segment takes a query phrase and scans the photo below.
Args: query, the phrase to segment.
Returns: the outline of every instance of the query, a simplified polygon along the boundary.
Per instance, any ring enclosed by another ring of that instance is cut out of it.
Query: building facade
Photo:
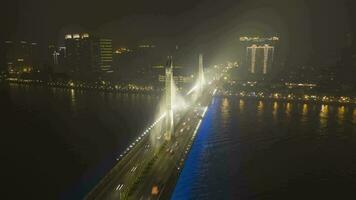
[[[109,73],[113,72],[112,67],[113,56],[112,41],[111,39],[105,39],[92,36],[87,33],[77,34],[69,34],[65,35],[65,49],[62,49],[62,54],[65,54],[66,65],[68,66],[70,72],[76,74],[101,73]]]
[[[274,47],[267,44],[263,45],[258,45],[254,44],[252,45],[247,47],[246,49],[247,53],[246,52],[247,56],[246,63],[248,67],[248,71],[252,74],[265,74],[269,73],[272,67],[274,54]]]
[[[245,62],[244,60],[245,71],[247,71],[249,75],[256,76],[264,76],[272,73],[275,56],[277,42],[280,41],[278,37],[263,38],[257,37],[240,37],[240,41],[245,49]]]
[[[113,64],[113,53],[112,40],[110,39],[104,39],[96,38],[92,40],[91,55],[92,53],[92,69],[97,72],[108,73],[112,73],[113,71],[112,62]]]
[[[84,33],[86,34],[69,34],[65,35],[65,44],[67,56],[66,58],[67,60],[67,64],[70,72],[73,73],[86,73],[91,71],[91,43],[89,35],[89,34]]]
[[[39,48],[37,43],[24,41],[6,41],[4,42],[5,58],[5,62],[7,69],[10,74],[15,74],[26,73],[34,71],[39,69],[39,62],[40,64],[39,57]]]

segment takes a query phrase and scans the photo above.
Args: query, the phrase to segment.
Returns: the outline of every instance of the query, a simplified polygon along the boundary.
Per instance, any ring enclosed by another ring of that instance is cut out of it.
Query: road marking
[[[118,191],[116,190],[121,190],[124,185],[125,184],[119,184],[116,188],[115,190]]]

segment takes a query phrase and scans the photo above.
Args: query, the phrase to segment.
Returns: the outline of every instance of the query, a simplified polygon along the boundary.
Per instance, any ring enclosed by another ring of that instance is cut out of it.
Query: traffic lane
[[[147,174],[145,178],[141,183],[136,190],[136,192],[132,195],[132,199],[138,199],[144,197],[144,199],[149,198],[153,198],[151,195],[151,190],[154,185],[159,185],[159,183],[163,183],[165,180],[163,178],[167,176],[167,172],[166,168],[170,166],[168,157],[169,158],[166,152],[167,151],[162,151],[159,155],[156,161],[153,165],[151,169]]]
[[[134,167],[133,164],[139,162],[136,160],[143,160],[146,158],[139,157],[136,155],[141,154],[142,154],[141,150],[143,145],[147,145],[147,143],[149,143],[148,137],[145,138],[146,143],[145,144],[142,140],[139,146],[137,145],[119,162],[115,168],[113,173],[111,174],[114,174],[114,177],[110,175],[109,179],[112,179],[106,183],[106,186],[103,193],[109,193],[108,197],[109,196],[114,196],[116,195],[112,195],[110,191],[114,191],[114,187],[119,184],[122,184],[122,182],[131,182],[136,178],[134,177],[132,178],[130,174],[126,173],[130,170],[130,168]],[[100,194],[99,197],[101,197],[106,196]],[[128,163],[124,161],[129,160]],[[125,163],[122,166],[121,163]],[[193,112],[189,114],[193,114]],[[115,191],[114,194],[116,194]],[[179,128],[181,127],[180,125]]]
[[[144,165],[145,167],[146,165],[153,156],[155,150],[152,148],[151,147],[149,151],[147,151],[146,147],[145,149],[142,149],[140,156],[135,160],[130,160],[130,162],[127,168],[125,169],[120,170],[121,175],[116,178],[116,184],[125,184],[125,189],[130,189],[127,187],[131,186],[140,174],[143,169]],[[111,188],[110,191],[113,191],[113,188]],[[148,157],[147,154],[150,154]]]
[[[189,144],[193,135],[192,129],[185,129],[188,131],[180,132],[180,128],[185,128],[188,124],[183,122],[181,126],[177,127],[180,133],[175,139],[173,143],[172,141],[173,146],[175,142],[181,143],[175,149],[173,156],[169,151],[169,146],[166,151],[162,151],[149,173],[145,179],[146,181],[141,184],[137,190],[136,194],[134,198],[147,198],[151,197],[151,190],[153,186],[158,185],[162,183],[166,183],[171,174],[178,171],[178,167],[179,162],[185,155],[186,148]],[[198,125],[198,120],[191,120],[192,125],[194,124]],[[192,118],[195,119],[194,117],[195,113],[192,113]]]
[[[141,171],[138,169],[144,167],[146,163],[148,163],[150,159],[154,156],[155,150],[155,148],[152,148],[152,145],[146,143],[145,146],[140,148],[140,157],[135,158],[137,159],[132,159],[132,158],[128,161],[131,162],[126,164],[126,169],[121,169],[119,174],[113,179],[111,180],[115,182],[102,193],[115,193],[113,189],[116,185],[124,183],[126,187],[125,188],[129,187],[132,183],[133,184],[136,179],[140,174]],[[130,167],[137,167],[134,174],[130,173],[130,168],[133,169]],[[163,139],[160,143],[159,141],[159,145],[160,147],[163,143]],[[146,147],[148,144],[150,147],[148,151]],[[102,195],[101,199],[106,199]],[[119,161],[123,163],[124,160]],[[138,165],[134,166],[135,164],[139,163]],[[112,196],[113,195],[109,194],[108,196]],[[147,154],[151,154],[148,157]],[[150,143],[149,140],[146,142]]]
[[[100,198],[102,192],[99,192],[104,190],[100,188],[105,188],[104,191],[108,190],[108,186],[111,189],[113,180],[117,179],[117,176],[122,176],[121,174],[117,175],[117,171],[121,171],[121,169],[123,173],[127,172],[127,168],[131,167],[133,165],[131,164],[122,160],[129,160],[132,162],[133,158],[134,160],[134,155],[131,154],[135,154],[137,155],[137,154],[142,147],[143,146],[139,147],[137,145],[127,154],[110,170],[109,175],[105,176],[99,183],[99,184],[100,185],[95,187],[99,187],[99,189],[95,189],[94,187],[94,192],[92,193],[99,193],[99,195],[94,194],[94,195],[89,194],[86,198],[87,199],[94,199],[99,196]],[[149,138],[150,133],[149,135],[145,137],[144,140],[146,140],[146,144],[149,143],[150,143]],[[181,113],[177,113],[175,116],[179,118]],[[144,143],[145,142],[141,141],[140,144]],[[114,173],[116,176],[116,178],[114,177],[113,176]],[[162,141],[160,145],[159,143],[159,146],[162,145]],[[124,163],[124,165],[121,164]],[[101,181],[104,180],[104,182]],[[136,153],[135,152],[136,149]]]
[[[116,183],[110,185],[112,186],[108,188],[102,193],[113,193],[113,188],[116,184],[120,184],[125,183],[126,188],[127,187],[135,181],[138,175],[140,175],[139,170],[136,169],[137,173],[135,173],[135,176],[133,176],[129,173],[128,172],[130,167],[134,166],[134,163],[141,163],[139,166],[141,168],[145,166],[143,163],[144,162],[148,163],[151,157],[152,158],[154,156],[155,150],[154,148],[150,148],[149,154],[151,154],[151,156],[147,157],[148,156],[144,153],[148,153],[147,149],[142,149],[142,148],[140,149],[144,152],[139,155],[142,156],[134,160],[132,158],[126,166],[128,167],[124,170],[120,170],[120,173],[124,174],[122,175],[116,175],[118,176],[111,181],[116,181]],[[105,197],[101,196],[101,199],[105,199]],[[164,143],[162,142],[161,141],[160,146]],[[108,194],[108,196],[113,196],[110,194]],[[138,159],[139,161],[136,160]]]
[[[113,191],[117,184],[120,184],[121,180],[125,178],[126,174],[138,160],[142,160],[142,153],[141,155],[142,146],[148,142],[149,142],[149,138],[145,138],[145,141],[142,141],[142,144],[140,144],[130,151],[123,159],[119,161],[110,174],[110,176],[106,177],[107,181],[102,187],[103,187],[95,198],[96,199],[106,199],[106,195],[111,196],[111,191]]]
[[[159,185],[162,183],[166,182],[166,178],[170,176],[171,170],[169,169],[172,165],[174,168],[173,155],[169,152],[168,147],[166,149],[162,149],[164,150],[159,154],[157,159],[151,169],[146,176],[145,181],[141,183],[139,187],[137,188],[135,196],[133,199],[136,198],[147,197],[147,198],[151,196],[151,190],[154,185]]]

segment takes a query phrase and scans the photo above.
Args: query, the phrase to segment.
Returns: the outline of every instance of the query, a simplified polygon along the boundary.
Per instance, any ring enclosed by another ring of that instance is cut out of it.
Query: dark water
[[[173,200],[186,199],[356,199],[356,108],[352,106],[326,105],[265,101],[243,100],[232,98],[215,98],[204,119],[197,137],[181,175],[173,196]]]
[[[159,97],[140,95],[108,94],[91,91],[82,92],[71,90],[11,85],[10,88],[2,87],[0,97],[1,109],[0,113],[1,117],[0,125],[1,141],[1,199],[80,199],[114,163],[115,159],[128,145],[153,120]]]

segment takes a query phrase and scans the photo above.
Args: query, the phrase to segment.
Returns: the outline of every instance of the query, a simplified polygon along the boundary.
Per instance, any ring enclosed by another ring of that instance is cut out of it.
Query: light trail
[[[189,91],[188,92],[186,95],[189,95],[193,92],[198,89],[198,85],[196,85]]]
[[[139,144],[140,140],[141,142],[142,140],[150,131],[150,130],[156,126],[158,122],[160,122],[166,115],[166,113],[163,114],[150,126],[138,137],[136,138],[135,142],[131,143],[122,154],[120,154],[119,158],[115,159],[118,161],[124,156],[130,152],[130,150],[134,148],[135,146],[135,145]]]

